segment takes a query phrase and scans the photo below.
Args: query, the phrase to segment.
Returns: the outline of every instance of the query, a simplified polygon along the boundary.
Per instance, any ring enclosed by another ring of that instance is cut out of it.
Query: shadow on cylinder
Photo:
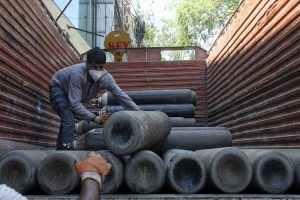
[[[146,111],[160,111],[167,114],[170,117],[177,117],[194,118],[195,116],[195,110],[194,105],[190,104],[146,104],[144,105],[138,105],[141,110]],[[115,106],[107,106],[107,112],[109,113],[113,113],[117,112],[122,111],[125,109],[121,106],[113,105]]]
[[[99,151],[103,157],[107,160],[107,162],[111,164],[112,166],[110,173],[105,178],[101,188],[101,193],[106,194],[110,194],[115,192],[119,189],[123,182],[124,176],[124,169],[121,159],[116,156],[110,152],[106,150],[101,150],[103,151]]]
[[[108,150],[107,146],[104,140],[104,138],[103,129],[95,129],[90,131],[84,135],[84,141],[81,141],[84,150]]]
[[[174,127],[196,127],[197,125],[196,120],[195,118],[191,118],[175,117],[170,117],[171,123],[173,128]]]
[[[45,150],[45,148],[40,146],[33,145],[20,142],[17,142],[9,140],[0,139],[0,158],[7,153],[14,150]]]
[[[75,124],[75,132],[77,136],[79,136],[93,129],[100,128],[103,126],[101,125],[100,125],[94,122],[90,121],[89,122],[85,120],[83,120],[79,121],[79,122]]]
[[[294,192],[299,193],[300,181],[300,149],[272,149],[275,151],[279,152],[283,154],[288,158],[291,163],[293,167],[294,173],[294,180],[291,188],[293,193]]]
[[[198,127],[194,128],[186,127],[177,128],[173,128],[169,136],[164,140],[156,144],[149,147],[148,149],[162,156],[167,150],[174,149],[190,150],[193,151],[201,149],[206,149],[224,147],[232,146],[232,138],[230,133],[227,129],[221,128],[216,129],[209,127]]]

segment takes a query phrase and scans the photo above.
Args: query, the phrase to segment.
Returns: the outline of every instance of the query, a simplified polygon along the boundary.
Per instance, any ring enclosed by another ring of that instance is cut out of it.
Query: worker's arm
[[[13,199],[20,200],[28,200],[27,198],[23,196],[18,192],[14,189],[4,184],[0,184],[0,199],[7,200],[15,200]]]
[[[92,179],[85,179],[81,184],[81,189],[80,193],[79,200],[87,200],[85,199],[94,200],[99,200],[100,196],[100,184],[96,181]]]
[[[117,84],[113,77],[109,74],[108,73],[109,77],[109,82],[108,87],[107,89],[113,94],[116,99],[121,105],[124,109],[129,110],[140,110],[140,109],[130,97],[123,91],[121,89]]]
[[[111,165],[102,157],[100,153],[96,152],[92,152],[88,154],[88,158],[87,159],[83,161],[77,160],[75,163],[75,167],[78,173],[80,174],[82,182],[81,184],[81,188],[79,200],[93,199],[98,200],[99,200],[100,196],[100,191],[103,177],[107,176],[111,169]]]
[[[69,86],[68,97],[70,104],[71,108],[74,112],[80,119],[87,120],[93,120],[95,119],[95,115],[86,109],[86,108],[81,102],[82,98],[83,82],[82,77],[81,77],[76,73],[74,73],[70,75],[70,82]]]

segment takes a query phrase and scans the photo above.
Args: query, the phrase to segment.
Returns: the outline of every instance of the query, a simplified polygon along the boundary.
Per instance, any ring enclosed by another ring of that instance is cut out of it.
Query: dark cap
[[[94,47],[88,51],[87,56],[87,61],[85,62],[89,63],[104,64],[106,63],[106,55],[104,51],[105,50],[103,50],[98,47]]]

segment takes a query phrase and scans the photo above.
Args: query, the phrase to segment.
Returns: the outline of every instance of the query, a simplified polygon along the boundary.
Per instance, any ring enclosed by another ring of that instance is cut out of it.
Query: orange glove
[[[97,116],[95,119],[95,123],[101,124],[100,125],[105,123],[109,117],[110,115],[107,113],[102,114],[101,116]]]
[[[87,159],[83,161],[77,160],[75,162],[75,167],[78,173],[81,174],[88,171],[90,172],[94,172],[98,174],[100,174],[104,176],[108,175],[111,169],[111,164],[107,163],[107,161],[102,157],[100,153],[96,152],[90,152]]]

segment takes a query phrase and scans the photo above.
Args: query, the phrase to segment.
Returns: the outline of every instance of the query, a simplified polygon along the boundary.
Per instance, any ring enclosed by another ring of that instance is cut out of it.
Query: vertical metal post
[[[94,0],[95,6],[95,15],[94,26],[95,32],[96,34],[98,29],[97,28],[97,22],[98,10],[97,12],[98,1],[96,0]],[[94,39],[94,43],[95,41],[94,46],[100,46],[98,45],[97,44],[97,35],[95,34],[93,35]]]
[[[105,25],[104,29],[105,35],[104,33],[105,37],[107,33],[107,28],[106,30],[107,24],[107,4],[105,4],[105,9],[104,10],[105,14],[105,18],[103,19],[105,19],[104,23],[105,21]]]
[[[92,34],[94,31],[93,27],[94,17],[94,11],[93,7],[94,3],[94,0],[90,0],[91,14],[91,30]],[[91,34],[91,44],[93,48],[93,37]]]
[[[91,32],[94,33],[95,33],[95,28],[94,24],[95,18],[95,0],[91,0],[91,8],[92,14],[91,19],[92,17],[91,22],[91,30],[92,28]],[[92,47],[95,47],[94,34],[92,34]]]

